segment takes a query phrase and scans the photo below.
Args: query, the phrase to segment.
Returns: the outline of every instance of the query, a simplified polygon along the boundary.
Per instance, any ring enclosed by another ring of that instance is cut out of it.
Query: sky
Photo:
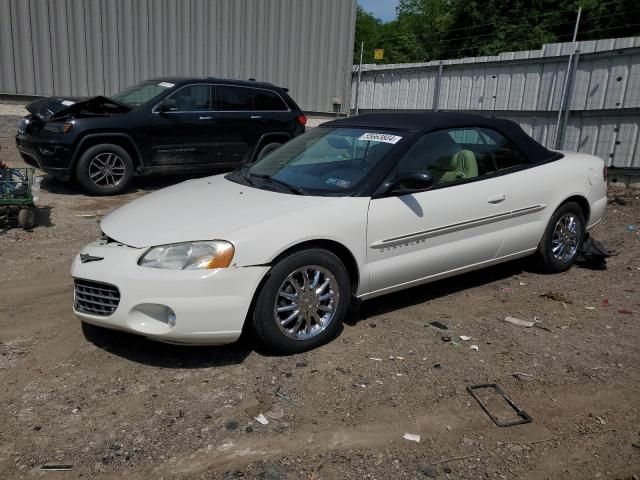
[[[365,10],[377,17],[386,22],[395,19],[395,9],[399,2],[399,0],[358,0],[358,4]]]

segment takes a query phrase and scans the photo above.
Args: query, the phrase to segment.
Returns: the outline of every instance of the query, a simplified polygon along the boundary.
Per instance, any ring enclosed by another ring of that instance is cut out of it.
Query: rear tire
[[[270,351],[281,354],[291,354],[303,352],[317,347],[325,343],[337,334],[347,311],[350,301],[350,285],[348,273],[340,259],[332,253],[323,249],[310,249],[292,253],[284,258],[273,267],[259,292],[252,315],[252,325],[256,338]]]
[[[573,264],[583,240],[586,229],[584,215],[580,206],[574,202],[569,202],[560,206],[553,214],[538,247],[537,256],[544,271],[551,273],[558,273],[568,270]]]
[[[91,194],[101,196],[118,194],[126,190],[132,180],[134,172],[134,167],[131,157],[124,148],[114,144],[100,144],[89,148],[83,153],[76,167],[76,178],[85,190]]]
[[[272,142],[263,146],[256,157],[256,161],[260,160],[270,153],[282,146],[282,143],[276,142]]]

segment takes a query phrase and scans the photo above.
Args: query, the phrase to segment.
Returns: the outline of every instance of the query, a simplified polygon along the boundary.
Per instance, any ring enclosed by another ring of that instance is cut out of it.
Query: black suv
[[[30,113],[19,126],[15,144],[27,163],[64,180],[76,178],[87,191],[96,195],[116,194],[126,189],[135,174],[180,171],[202,171],[233,167],[262,157],[288,140],[304,132],[306,117],[283,88],[267,83],[218,79],[162,78],[145,81],[109,97],[100,96],[87,99],[50,97],[30,103],[27,108]]]

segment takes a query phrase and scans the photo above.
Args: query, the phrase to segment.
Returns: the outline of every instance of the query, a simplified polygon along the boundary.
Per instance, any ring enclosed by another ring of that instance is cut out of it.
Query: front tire
[[[348,273],[340,259],[332,253],[323,249],[311,249],[292,253],[277,263],[270,272],[258,295],[252,317],[252,327],[257,337],[269,351],[282,354],[293,354],[313,349],[325,343],[336,335],[349,306],[350,298],[350,285]]]
[[[76,167],[76,178],[85,190],[91,194],[100,196],[120,194],[128,187],[132,180],[134,172],[134,167],[131,157],[125,149],[115,144],[100,144],[89,148],[83,153]]]
[[[549,273],[558,273],[568,270],[573,264],[583,240],[585,232],[585,221],[583,212],[580,206],[574,202],[569,202],[560,206],[553,214],[538,247],[537,255],[544,270]]]

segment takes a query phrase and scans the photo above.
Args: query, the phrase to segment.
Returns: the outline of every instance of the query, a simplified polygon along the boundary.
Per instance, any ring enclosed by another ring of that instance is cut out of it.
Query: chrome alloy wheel
[[[124,179],[126,167],[124,162],[121,157],[114,153],[110,152],[105,152],[99,154],[92,158],[89,164],[89,177],[94,184],[103,187],[115,187]]]
[[[580,226],[578,219],[573,213],[567,213],[558,220],[554,229],[552,237],[552,252],[555,259],[563,263],[571,260],[576,253],[579,244]]]
[[[338,283],[334,276],[325,268],[314,265],[299,268],[289,275],[280,286],[274,306],[274,318],[278,327],[284,335],[295,340],[306,340],[314,337],[321,333],[333,320],[338,307],[339,297]]]

